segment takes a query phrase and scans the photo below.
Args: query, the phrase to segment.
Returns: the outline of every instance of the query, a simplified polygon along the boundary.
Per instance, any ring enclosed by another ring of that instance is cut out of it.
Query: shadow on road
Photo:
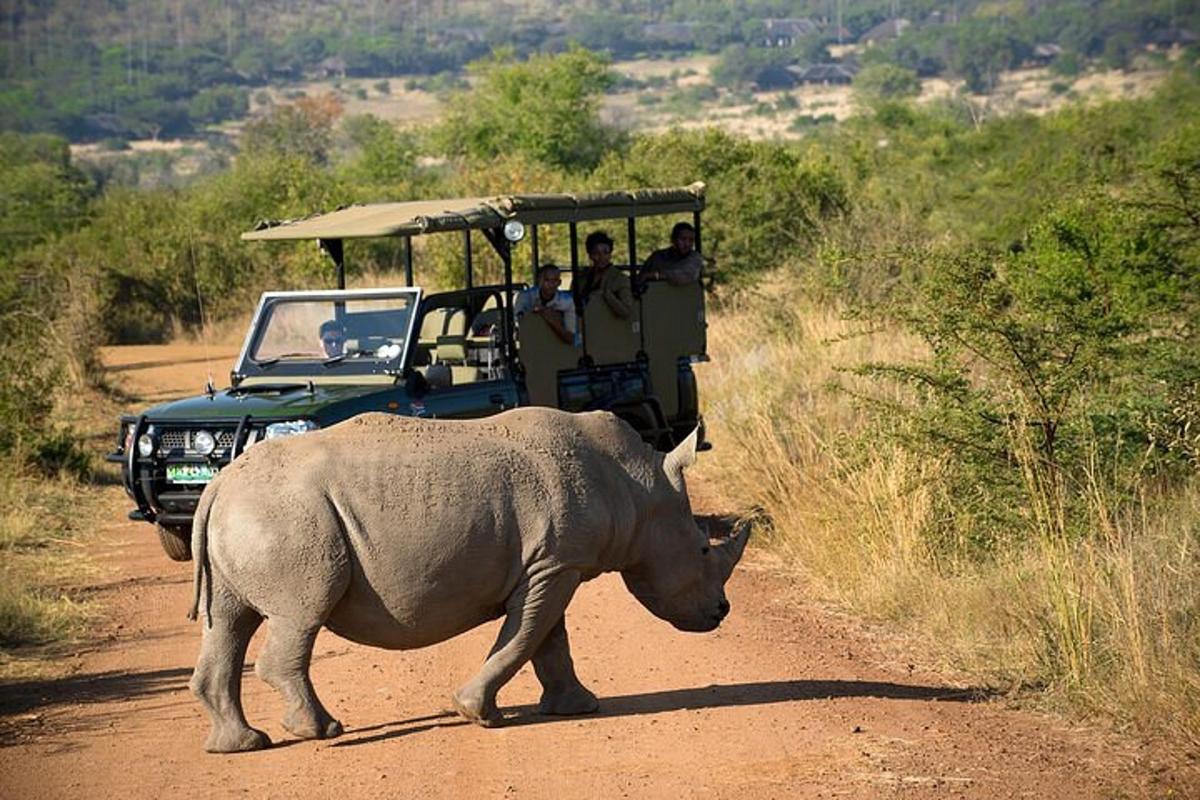
[[[17,682],[0,685],[0,717],[24,713],[41,707],[69,703],[100,703],[112,701],[127,701],[184,690],[192,672],[191,666],[141,672],[114,671],[74,675],[58,679]]]
[[[106,373],[118,373],[165,367],[176,367],[182,365],[209,362],[215,365],[231,360],[234,356],[228,355],[225,350],[220,350],[220,356],[215,355],[207,358],[201,357],[186,359],[165,359],[113,365],[104,367]]]
[[[638,694],[601,697],[597,717],[615,717],[662,713],[684,710],[743,706],[843,698],[874,698],[892,700],[975,702],[988,697],[986,690],[900,684],[887,682],[829,680],[793,680],[721,685]],[[538,713],[536,706],[522,706],[512,709],[514,716],[506,720],[507,725],[533,724],[564,718],[544,716]]]
[[[645,715],[676,711],[856,697],[892,700],[952,702],[980,702],[992,694],[986,690],[900,684],[887,682],[822,680],[795,680],[721,685],[638,694],[600,697],[600,711],[590,715],[570,717],[547,716],[539,713],[536,706],[530,705],[508,708],[503,725],[509,727],[549,723],[560,721]],[[346,738],[332,745],[336,747],[354,746],[392,739],[440,728],[471,724],[451,712],[447,712],[349,730]]]

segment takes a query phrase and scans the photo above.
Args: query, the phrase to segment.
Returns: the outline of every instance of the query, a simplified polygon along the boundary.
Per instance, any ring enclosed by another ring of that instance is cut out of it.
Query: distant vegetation
[[[562,53],[574,44],[622,58],[705,52],[722,54],[714,73],[719,85],[772,87],[790,79],[785,67],[831,61],[830,46],[871,40],[861,53],[862,64],[891,64],[925,77],[939,75],[963,79],[973,92],[991,92],[1001,72],[1029,62],[1051,63],[1070,74],[1092,61],[1124,69],[1147,47],[1195,46],[1200,14],[1193,4],[1164,0],[1076,0],[1024,3],[1014,12],[990,0],[927,0],[902,4],[900,21],[890,20],[895,5],[887,0],[845,0],[839,17],[828,0],[758,0],[733,4],[681,0],[614,4],[585,0],[567,6],[531,1],[503,3],[505,14],[482,2],[442,4],[348,0],[296,4],[282,0],[229,0],[205,6],[160,0],[15,2],[0,12],[0,129],[60,134],[75,142],[197,136],[214,124],[245,117],[256,88],[311,78],[387,78],[400,75],[448,76],[495,49],[510,49],[516,56]]]
[[[998,686],[1048,688],[1048,697],[1196,744],[1200,741],[1200,581],[1195,558],[1200,542],[1199,286],[1194,267],[1200,259],[1200,77],[1194,57],[1185,55],[1157,94],[1147,99],[981,121],[956,99],[919,107],[906,100],[921,65],[867,65],[862,112],[843,124],[818,126],[796,142],[752,141],[713,129],[621,136],[601,124],[595,104],[609,82],[605,57],[579,48],[528,59],[508,52],[473,63],[473,83],[449,96],[450,115],[429,130],[401,132],[370,116],[346,116],[334,97],[311,97],[278,106],[249,125],[231,167],[181,188],[144,191],[103,184],[71,163],[65,140],[41,134],[0,136],[4,227],[0,292],[0,430],[5,474],[86,473],[75,435],[54,421],[53,402],[93,381],[96,344],[162,340],[211,320],[243,313],[257,290],[332,283],[329,266],[313,248],[244,245],[236,236],[260,219],[295,217],[357,201],[709,182],[704,242],[715,282],[713,344],[722,374],[705,375],[706,411],[719,452],[705,469],[731,501],[764,510],[771,539],[825,597],[928,638],[941,659]],[[387,273],[399,262],[393,242],[352,247],[351,270]],[[425,282],[438,283],[454,263],[431,236],[420,255]],[[519,120],[557,120],[550,131]]]

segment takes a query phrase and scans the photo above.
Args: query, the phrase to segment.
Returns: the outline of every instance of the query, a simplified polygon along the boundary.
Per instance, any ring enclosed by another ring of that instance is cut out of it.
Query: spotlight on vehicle
[[[208,456],[216,449],[216,440],[212,433],[205,430],[198,430],[192,436],[192,447],[199,455]]]
[[[147,432],[140,435],[137,442],[138,453],[143,457],[147,458],[153,455],[155,448],[155,440],[151,433]]]
[[[523,223],[517,220],[508,220],[503,227],[503,235],[509,242],[514,243],[521,241],[525,235],[525,227]]]

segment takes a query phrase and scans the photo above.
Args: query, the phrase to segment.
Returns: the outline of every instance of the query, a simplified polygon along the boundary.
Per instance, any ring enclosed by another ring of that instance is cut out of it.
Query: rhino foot
[[[212,753],[229,753],[253,751],[268,748],[271,744],[271,740],[264,732],[251,728],[244,728],[227,732],[214,729],[211,733],[205,745],[205,751]]]
[[[327,739],[339,737],[345,731],[339,720],[329,719],[325,721],[315,720],[309,716],[288,714],[282,722],[283,727],[291,734],[302,739]]]
[[[599,704],[595,695],[590,691],[581,685],[576,686],[557,692],[552,693],[548,691],[543,693],[539,705],[540,713],[548,715],[576,715],[592,713],[598,710]]]
[[[460,689],[452,697],[453,704],[457,712],[466,719],[483,727],[497,727],[503,722],[503,718],[494,702],[487,703],[482,695]]]

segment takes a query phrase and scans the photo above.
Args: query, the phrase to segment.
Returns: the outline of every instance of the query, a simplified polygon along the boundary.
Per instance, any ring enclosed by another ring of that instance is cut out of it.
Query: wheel
[[[191,532],[190,527],[182,526],[171,526],[157,525],[157,529],[160,543],[167,556],[173,561],[182,562],[190,561],[192,557],[191,546]]]

